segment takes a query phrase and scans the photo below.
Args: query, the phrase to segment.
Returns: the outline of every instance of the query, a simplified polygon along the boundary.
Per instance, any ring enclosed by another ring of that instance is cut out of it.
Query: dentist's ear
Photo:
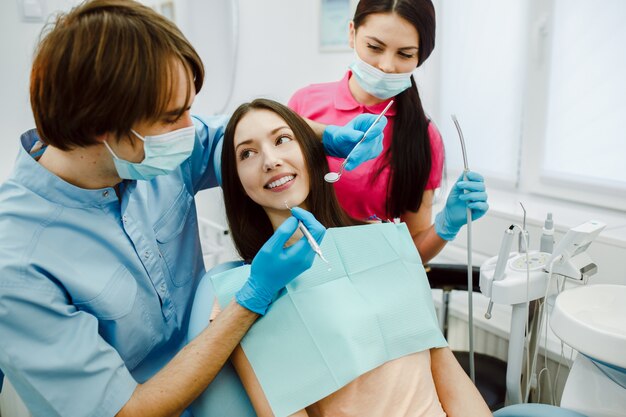
[[[349,39],[349,44],[350,48],[354,49],[355,47],[355,32],[354,21],[351,20],[349,23],[349,35],[348,33]]]
[[[95,141],[99,144],[104,144],[104,142],[111,141],[115,139],[113,134],[111,133],[103,133],[105,134],[96,135],[93,137]]]

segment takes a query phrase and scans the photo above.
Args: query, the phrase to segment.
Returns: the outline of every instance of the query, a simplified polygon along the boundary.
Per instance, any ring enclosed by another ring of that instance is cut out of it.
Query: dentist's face
[[[137,122],[132,128],[136,132],[142,136],[154,136],[170,132],[194,125],[191,118],[190,108],[195,98],[195,87],[187,81],[193,79],[190,73],[186,74],[188,71],[181,63],[177,62],[174,67],[176,72],[174,75],[175,81],[171,97],[164,112],[155,120]],[[108,143],[119,158],[131,162],[138,163],[144,160],[145,156],[144,151],[144,142],[131,133],[130,133],[116,140],[109,137]],[[111,161],[111,170],[114,171],[112,159]]]
[[[276,114],[268,110],[252,110],[242,117],[235,130],[234,141],[237,172],[247,195],[268,212],[285,211],[285,201],[291,206],[302,205],[309,193],[309,177],[305,160],[299,144],[292,131],[284,120]]]
[[[350,45],[362,60],[386,73],[407,73],[412,71],[418,66],[419,35],[415,27],[408,21],[394,13],[377,13],[368,15],[356,31],[353,22],[350,23]]]

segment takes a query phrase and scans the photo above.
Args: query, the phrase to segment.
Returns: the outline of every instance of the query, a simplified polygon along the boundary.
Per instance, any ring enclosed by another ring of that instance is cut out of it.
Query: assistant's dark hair
[[[386,162],[378,167],[378,174],[388,163],[391,170],[388,187],[387,204],[387,214],[397,217],[407,211],[415,211],[419,209],[432,167],[431,147],[428,132],[429,121],[425,114],[413,76],[411,76],[411,87],[395,97],[397,111],[395,119],[391,145],[383,159]],[[418,67],[429,57],[435,46],[435,32],[436,26],[434,6],[430,0],[359,0],[353,20],[356,31],[363,24],[369,15],[377,13],[394,13],[414,25],[419,35]]]
[[[238,124],[246,114],[254,111],[265,110],[273,112],[283,119],[292,131],[302,151],[310,179],[310,190],[306,202],[309,211],[327,228],[348,226],[362,223],[350,218],[343,210],[337,200],[333,186],[322,179],[329,170],[322,143],[304,120],[289,108],[277,102],[266,99],[257,99],[249,103],[244,103],[237,108],[230,119],[225,131],[221,161],[222,185],[224,196],[225,210],[235,246],[244,260],[251,260],[274,232],[270,220],[261,206],[255,202],[246,194],[238,174],[236,164],[237,156],[235,152],[234,139],[236,129]]]

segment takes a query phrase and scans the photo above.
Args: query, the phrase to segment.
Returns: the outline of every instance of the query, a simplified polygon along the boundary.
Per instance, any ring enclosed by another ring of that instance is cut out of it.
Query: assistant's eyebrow
[[[189,106],[185,108],[182,107],[165,112],[160,116],[166,118],[168,117],[172,117],[181,115],[185,112],[190,110],[192,106]]]
[[[387,46],[383,41],[373,36],[364,36],[382,45],[383,46]],[[419,50],[419,48],[415,46],[406,46],[408,47],[397,48],[400,50]]]

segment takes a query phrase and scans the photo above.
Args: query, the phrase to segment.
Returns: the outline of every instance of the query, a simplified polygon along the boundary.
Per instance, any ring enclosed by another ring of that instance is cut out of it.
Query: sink
[[[618,285],[599,284],[585,286],[564,291],[557,296],[550,320],[551,328],[560,339],[581,353],[593,359],[622,368],[626,368],[626,286]]]

